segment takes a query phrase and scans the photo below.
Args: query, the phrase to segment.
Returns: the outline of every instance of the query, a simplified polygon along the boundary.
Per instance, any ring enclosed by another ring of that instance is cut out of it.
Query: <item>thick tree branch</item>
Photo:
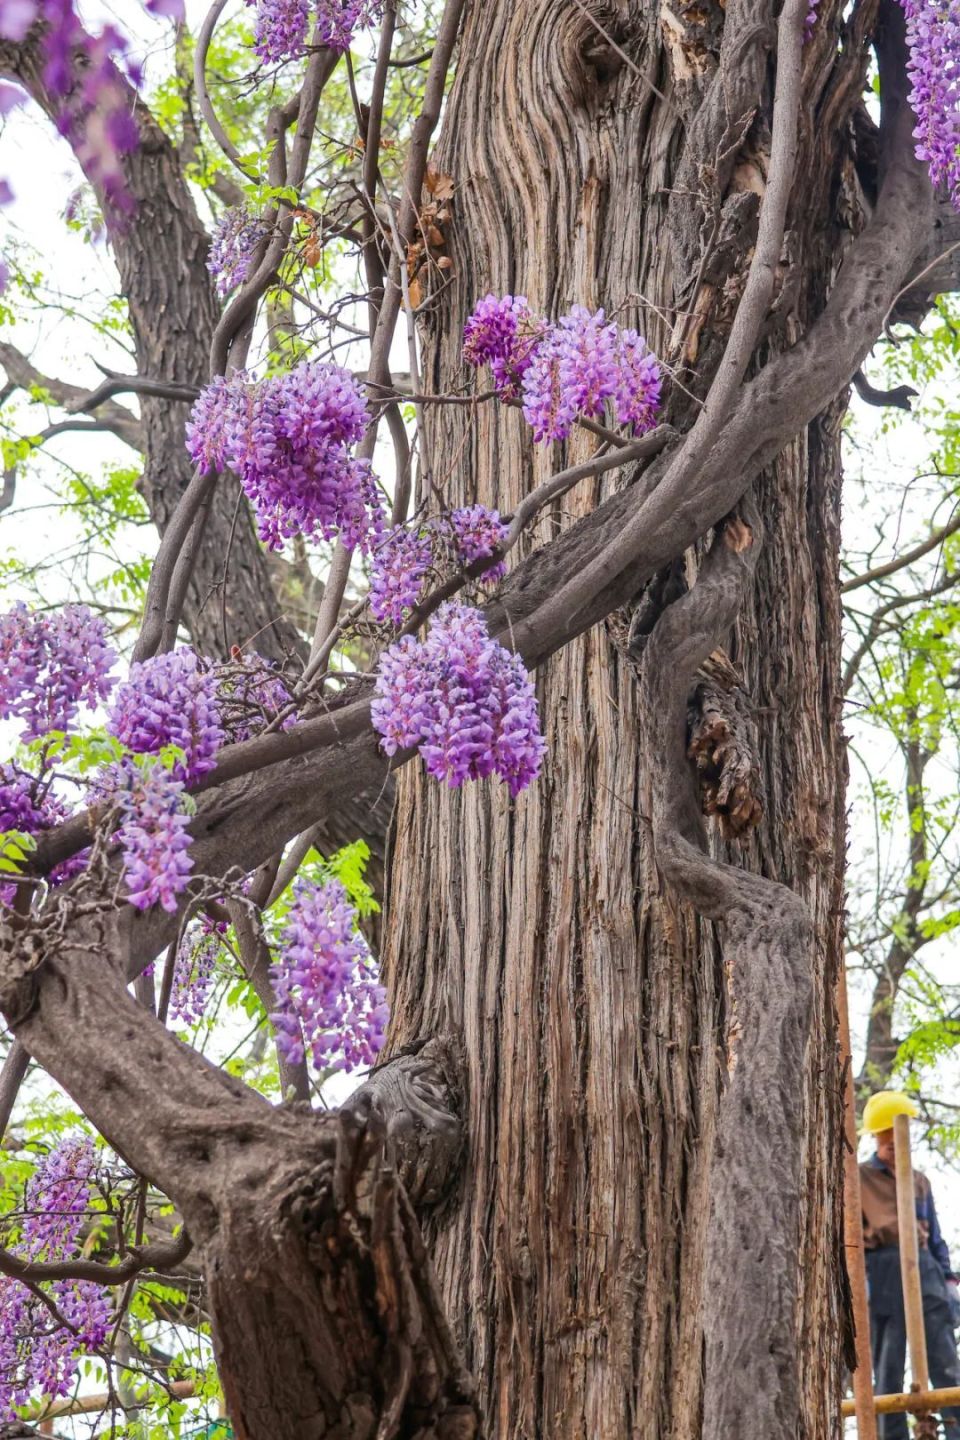
[[[28,358],[13,344],[0,341],[0,362],[10,382],[23,391],[36,386],[48,393],[56,403],[69,412],[78,413],[99,409],[98,418],[132,448],[140,451],[144,449],[144,437],[141,422],[132,412],[110,400],[116,390],[99,394],[46,375],[39,371]]]
[[[37,1284],[60,1280],[88,1281],[105,1286],[121,1285],[147,1271],[164,1274],[176,1268],[192,1250],[192,1243],[185,1230],[173,1242],[159,1242],[131,1248],[123,1259],[114,1265],[85,1260],[40,1262],[24,1260],[8,1251],[0,1249],[0,1274]]]

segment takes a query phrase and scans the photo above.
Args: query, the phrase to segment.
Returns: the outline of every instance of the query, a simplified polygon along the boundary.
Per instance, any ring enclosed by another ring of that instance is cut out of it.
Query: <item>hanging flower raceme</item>
[[[135,203],[124,174],[123,158],[139,146],[139,132],[129,87],[139,88],[143,77],[142,66],[131,57],[128,39],[113,26],[107,24],[99,34],[91,34],[80,21],[72,0],[0,0],[0,38],[23,42],[34,22],[46,22],[41,38],[43,59],[43,79],[47,92],[58,102],[57,127],[69,140],[86,177],[98,187],[106,202],[107,217],[132,213]],[[177,20],[183,20],[183,0],[148,0],[147,10]]]
[[[137,765],[132,759],[125,759],[100,778],[100,801],[120,811],[123,820],[116,834],[122,852],[123,876],[130,902],[136,909],[145,910],[158,903],[169,913],[176,912],[179,895],[186,889],[192,870],[192,860],[189,854],[191,838],[187,831],[190,819],[184,804],[184,783],[158,762]]]
[[[432,565],[439,564],[444,551],[451,556],[456,566],[463,567],[490,556],[505,540],[508,528],[500,519],[498,512],[478,504],[443,514],[435,520],[410,530],[398,527],[390,531],[374,552],[371,573],[370,608],[375,620],[388,622],[399,628],[422,596],[423,582]],[[496,585],[506,572],[505,562],[500,561],[483,571],[478,578],[481,584]]]
[[[917,121],[915,131],[917,158],[927,163],[934,186],[944,188],[955,209],[960,209],[960,10],[952,0],[901,0],[907,23],[908,69],[912,85],[909,100]]]
[[[314,5],[308,0],[246,0],[257,6],[254,30],[254,51],[267,64],[277,64],[299,58],[306,52],[308,39],[337,51],[348,50],[356,31],[371,25],[380,17],[382,7],[378,0],[314,0]],[[315,25],[315,36],[310,36],[311,18]]]
[[[220,947],[220,938],[215,927],[203,921],[199,926],[191,926],[185,931],[178,948],[172,980],[169,1012],[171,1019],[193,1027],[202,1020],[213,983],[216,962]]]
[[[128,680],[119,686],[109,713],[108,731],[131,751],[141,755],[155,754],[172,744],[183,750],[185,758],[174,766],[173,777],[190,784],[215,766],[217,752],[224,739],[217,695],[217,680],[212,668],[202,666],[198,657],[188,646],[132,664]]]
[[[382,653],[372,710],[373,722],[388,756],[415,745],[425,760],[428,773],[452,786],[498,774],[514,796],[538,776],[546,744],[540,733],[535,691],[521,659],[490,638],[481,612],[450,602],[439,608],[423,643],[408,635]]]
[[[82,605],[68,605],[50,615],[31,612],[21,602],[0,617],[0,718],[23,721],[22,739],[33,740],[54,731],[68,731],[82,704],[90,710],[107,697],[114,683],[110,673],[117,656],[109,644],[106,623]]]
[[[67,1325],[58,1324],[36,1293],[15,1279],[0,1279],[0,1416],[11,1420],[15,1406],[23,1405],[38,1393],[48,1398],[68,1394],[74,1384],[80,1355],[103,1346],[113,1320],[107,1290],[88,1281],[58,1280],[46,1287],[49,1297]],[[94,1149],[88,1138],[68,1137],[58,1142],[37,1168],[26,1188],[22,1239],[15,1252],[29,1261],[52,1261],[73,1258],[79,1246],[81,1231],[89,1208],[95,1165]]]
[[[356,925],[357,916],[342,884],[334,878],[321,883],[298,881],[271,971],[277,1008],[271,1019],[276,1027],[278,1048],[290,1063],[300,1063],[308,1051],[317,1070],[352,1069],[373,1063],[382,1046],[387,1017],[384,988],[377,981],[375,964]]]
[[[368,417],[361,388],[348,371],[329,365],[304,361],[287,374],[254,381],[239,371],[228,379],[218,378],[198,397],[187,428],[187,445],[193,461],[203,470],[218,469],[228,463],[237,473],[257,516],[260,537],[273,548],[280,548],[285,538],[301,533],[309,538],[341,536],[345,544],[366,549],[383,533],[382,511],[370,465],[349,453],[365,431]]]
[[[49,782],[28,773],[12,763],[2,763],[0,767],[0,833],[15,832],[35,838],[67,818],[70,812],[66,803],[51,790]],[[56,866],[47,878],[53,887],[65,883],[86,866],[89,851],[85,850]],[[11,882],[0,885],[0,904],[12,906],[16,897],[17,885]]]
[[[477,304],[464,329],[463,358],[474,367],[489,364],[496,389],[505,398],[517,398],[520,393],[523,377],[546,330],[546,323],[534,317],[524,296],[497,297],[490,293]]]
[[[452,544],[458,563],[468,565],[492,555],[495,550],[505,542],[508,528],[501,520],[497,511],[478,504],[451,511],[437,522],[437,529]],[[501,561],[482,572],[480,578],[484,584],[497,584],[506,572],[506,563]]]
[[[432,558],[432,545],[429,533],[397,527],[388,532],[374,553],[369,601],[372,614],[377,621],[388,621],[398,628],[420,597],[424,579],[430,567]]]
[[[206,267],[214,277],[218,295],[224,297],[249,277],[252,261],[258,247],[268,234],[268,229],[260,217],[252,213],[243,206],[229,208],[219,219],[212,238]]]
[[[642,434],[654,426],[660,402],[660,366],[637,331],[606,322],[603,309],[594,313],[577,305],[553,326],[532,316],[524,297],[489,295],[480,301],[464,329],[464,360],[473,365],[489,364],[497,390],[507,399],[522,394],[524,416],[532,426],[535,440],[564,440],[578,417],[601,420],[609,403],[617,419]]]
[[[310,16],[309,0],[257,0],[254,30],[254,49],[257,56],[267,64],[276,64],[302,56],[305,52]]]

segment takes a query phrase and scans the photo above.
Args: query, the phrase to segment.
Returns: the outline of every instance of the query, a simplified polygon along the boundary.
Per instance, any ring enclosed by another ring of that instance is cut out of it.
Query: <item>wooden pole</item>
[[[96,1414],[108,1408],[111,1403],[111,1396],[108,1391],[75,1398],[66,1398],[54,1400],[30,1414],[29,1419],[47,1423],[54,1417],[66,1417],[85,1414]],[[193,1381],[174,1381],[165,1388],[175,1399],[189,1399],[196,1395],[196,1387]]]
[[[912,1393],[881,1395],[873,1397],[876,1414],[909,1413],[926,1413],[960,1405],[960,1386],[933,1390],[927,1390],[922,1393]],[[841,1408],[842,1417],[849,1417],[855,1414],[855,1400],[843,1400]]]
[[[856,1415],[858,1440],[878,1440],[873,1386],[871,1342],[864,1249],[854,1090],[850,1048],[849,1015],[845,965],[839,975],[837,993],[840,1053],[844,1074],[844,1242],[853,1313],[856,1366],[853,1372],[854,1406],[850,1412]]]
[[[930,1388],[919,1268],[915,1189],[910,1149],[909,1118],[905,1113],[894,1116],[895,1163],[899,1245],[905,1317],[913,1390],[926,1391]]]

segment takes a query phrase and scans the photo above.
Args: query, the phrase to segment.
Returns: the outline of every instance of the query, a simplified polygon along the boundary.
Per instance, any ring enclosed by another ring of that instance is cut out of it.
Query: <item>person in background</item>
[[[869,1098],[863,1113],[863,1129],[874,1137],[876,1152],[859,1167],[875,1384],[876,1394],[903,1393],[907,1344],[900,1261],[896,1195],[893,1122],[896,1115],[918,1116],[917,1106],[901,1091],[880,1091]],[[949,1252],[941,1232],[929,1180],[920,1171],[914,1171],[920,1276],[930,1382],[935,1389],[960,1386],[960,1370],[954,1328],[960,1324],[960,1284],[951,1267]],[[903,1413],[878,1416],[878,1440],[908,1440],[908,1419]],[[946,1434],[960,1440],[960,1408],[950,1408],[941,1413]]]

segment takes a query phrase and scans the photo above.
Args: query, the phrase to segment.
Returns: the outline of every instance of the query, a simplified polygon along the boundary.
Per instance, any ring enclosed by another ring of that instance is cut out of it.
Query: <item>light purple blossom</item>
[[[191,837],[187,832],[190,818],[183,808],[184,784],[159,763],[140,767],[128,760],[114,767],[108,776],[101,777],[101,794],[119,808],[123,819],[116,835],[121,847],[124,879],[131,904],[139,911],[159,903],[168,913],[176,912],[179,896],[187,886],[193,868],[189,852]]]
[[[579,414],[596,420],[603,416],[606,402],[616,394],[620,377],[617,354],[617,326],[605,324],[602,309],[592,315],[585,307],[576,306],[550,329],[525,373],[523,385],[523,411],[537,441],[564,439],[568,434]]]
[[[500,520],[499,512],[478,504],[450,512],[438,521],[438,528],[452,543],[458,562],[463,565],[468,565],[477,560],[490,556],[505,540],[509,527]],[[495,584],[506,574],[506,563],[502,561],[484,571],[479,578],[484,584]]]
[[[70,809],[63,800],[53,792],[48,782],[32,775],[12,763],[0,764],[0,832],[17,832],[35,837],[66,819]],[[85,850],[56,866],[50,874],[50,883],[55,886],[65,883],[86,866],[89,851]],[[0,884],[0,904],[12,905],[18,887],[13,883]]]
[[[205,470],[229,464],[236,472],[256,512],[261,539],[275,550],[294,534],[331,539],[339,535],[347,545],[368,548],[383,532],[382,512],[369,462],[352,457],[350,451],[366,430],[368,416],[361,387],[348,371],[320,363],[303,361],[287,374],[254,381],[239,373],[213,382],[198,398],[187,427],[187,445],[194,462]]]
[[[371,576],[370,609],[375,619],[399,627],[420,597],[424,578],[430,567],[432,556],[431,536],[418,530],[407,531],[402,527],[396,527],[388,532],[374,553]]]
[[[20,602],[0,617],[0,718],[22,720],[21,737],[26,740],[36,739],[52,731],[67,731],[82,704],[91,709],[108,696],[114,682],[110,674],[116,656],[108,641],[108,631],[104,621],[81,605],[68,605],[53,614],[33,613]]]
[[[382,1047],[387,1015],[384,989],[378,982],[374,963],[361,934],[356,929],[356,912],[339,880],[318,883],[299,881],[271,971],[277,1007],[271,1018],[277,1031],[277,1045],[289,1063],[300,1063],[308,1050],[316,1069],[350,1069],[372,1064]]]
[[[191,1026],[199,1023],[203,1017],[213,981],[216,961],[220,947],[219,934],[211,927],[202,925],[186,929],[179,945],[175,962],[170,1001],[170,1018]]]
[[[614,394],[614,406],[617,419],[620,423],[632,425],[637,433],[645,433],[655,426],[661,398],[661,379],[658,361],[635,329],[623,329],[618,332],[616,348],[617,378]]]
[[[25,1404],[36,1393],[49,1397],[67,1394],[74,1383],[80,1353],[102,1346],[110,1330],[111,1308],[106,1290],[92,1283],[61,1280],[49,1285],[50,1296],[62,1316],[76,1333],[51,1321],[50,1313],[33,1292],[17,1280],[0,1279],[0,1416],[11,1418],[14,1406]],[[92,1143],[87,1137],[68,1137],[60,1141],[39,1164],[26,1188],[22,1237],[16,1252],[29,1261],[72,1259],[78,1247],[90,1200],[96,1160]]]
[[[166,746],[175,745],[183,750],[185,758],[174,768],[174,777],[189,784],[215,767],[217,752],[225,737],[220,719],[216,677],[211,668],[202,668],[197,655],[186,646],[132,665],[128,680],[118,687],[109,715],[108,731],[135,754],[156,754]]]
[[[28,97],[25,91],[17,86],[3,82],[0,86],[0,116],[5,116],[26,103]]]
[[[259,58],[269,64],[277,64],[299,57],[305,53],[310,14],[309,0],[257,0],[254,34],[254,49]]]
[[[417,745],[429,774],[454,786],[498,773],[514,796],[538,775],[546,746],[540,733],[535,692],[521,659],[490,638],[481,612],[450,602],[439,608],[423,643],[408,635],[382,653],[371,715],[387,755]]]
[[[318,0],[317,17],[319,37],[322,43],[333,49],[342,51],[348,49],[356,30],[369,27],[378,21],[382,13],[382,5],[379,0]]]
[[[522,391],[523,410],[537,441],[565,439],[578,417],[601,420],[609,403],[619,423],[629,424],[641,432],[652,428],[660,401],[660,371],[656,360],[637,331],[606,322],[602,308],[594,313],[578,305],[551,326],[533,316],[524,297],[488,295],[478,303],[465,328],[463,356],[472,365],[490,364],[496,389],[506,398],[516,398]]]
[[[917,158],[927,163],[933,184],[946,192],[955,209],[960,209],[960,10],[949,0],[901,0],[905,14],[909,55],[908,71],[912,85],[909,100],[917,121],[914,132]]]
[[[215,278],[217,292],[222,298],[248,278],[252,261],[257,248],[267,235],[268,230],[262,219],[242,206],[236,206],[226,211],[219,219],[212,239],[206,267]]]
[[[0,37],[19,43],[24,40],[31,26],[37,18],[39,10],[38,0],[0,0]]]
[[[508,295],[499,298],[489,293],[476,306],[464,328],[463,358],[473,366],[490,365],[495,387],[506,399],[519,396],[522,380],[545,330],[545,323],[533,316],[525,297]]]

